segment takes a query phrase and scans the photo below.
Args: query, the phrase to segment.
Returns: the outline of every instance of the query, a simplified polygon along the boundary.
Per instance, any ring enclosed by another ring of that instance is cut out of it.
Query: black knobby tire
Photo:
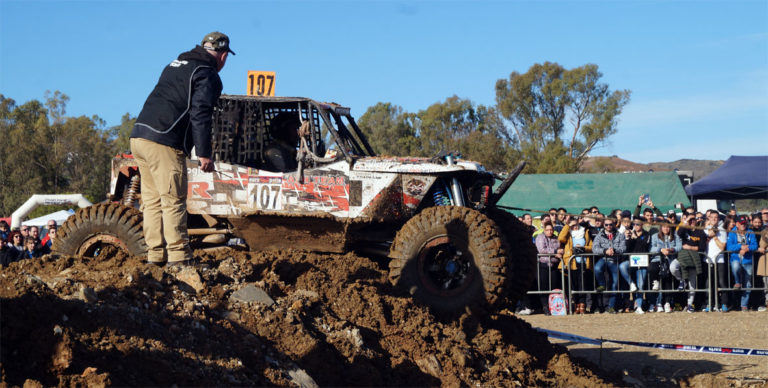
[[[500,233],[504,239],[504,247],[507,258],[507,283],[504,288],[507,292],[507,296],[512,307],[529,290],[535,279],[537,250],[532,240],[532,231],[512,214],[500,209],[495,208],[489,211],[490,217],[495,221]]]
[[[465,207],[441,206],[425,209],[407,222],[397,234],[390,251],[390,282],[410,292],[416,299],[439,313],[459,313],[498,303],[504,296],[504,286],[507,269],[502,245],[503,241],[494,222],[482,213]]]
[[[95,257],[102,247],[109,245],[114,246],[133,256],[146,256],[147,249],[142,230],[142,214],[136,209],[113,203],[101,203],[89,207],[80,209],[66,220],[57,231],[57,236],[52,245],[52,251],[57,255]]]

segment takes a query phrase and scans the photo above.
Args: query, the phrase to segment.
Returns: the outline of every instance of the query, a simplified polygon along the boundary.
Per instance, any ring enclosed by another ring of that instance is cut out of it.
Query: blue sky
[[[391,102],[414,113],[455,94],[486,106],[495,104],[494,83],[514,71],[523,73],[533,64],[551,60],[571,69],[590,62],[598,65],[611,89],[630,89],[633,97],[621,116],[617,134],[592,155],[615,155],[637,162],[672,161],[680,159],[726,159],[731,155],[765,155],[768,142],[768,1],[320,1],[70,1],[0,0],[0,93],[21,103],[34,99],[42,100],[46,90],[58,90],[70,96],[67,115],[99,115],[109,126],[118,124],[123,113],[137,115],[163,67],[181,52],[193,48],[208,31],[219,30],[229,35],[235,52],[221,73],[225,94],[245,94],[247,70],[277,71],[276,95],[303,96],[350,106],[355,117],[377,102]]]

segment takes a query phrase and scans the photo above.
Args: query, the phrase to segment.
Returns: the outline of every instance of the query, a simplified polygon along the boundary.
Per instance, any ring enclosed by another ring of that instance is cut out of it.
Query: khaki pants
[[[192,258],[187,231],[187,211],[186,207],[187,185],[186,157],[182,151],[141,138],[130,138],[130,144],[132,153],[138,165],[141,176],[141,192],[143,219],[143,229],[145,240],[148,246],[148,262],[176,262]]]

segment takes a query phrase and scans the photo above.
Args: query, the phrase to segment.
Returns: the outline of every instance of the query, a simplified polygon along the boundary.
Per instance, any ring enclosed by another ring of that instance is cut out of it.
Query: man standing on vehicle
[[[186,158],[194,147],[200,163],[200,169],[206,173],[215,170],[212,158],[211,131],[213,109],[222,91],[222,84],[218,74],[225,64],[229,53],[235,54],[229,47],[229,38],[221,32],[212,32],[205,36],[201,44],[189,51],[181,54],[164,69],[155,87],[146,100],[132,132],[130,142],[132,153],[140,169],[144,236],[148,247],[147,259],[152,264],[163,265],[166,261],[171,265],[189,264],[192,258],[187,231],[187,175]]]

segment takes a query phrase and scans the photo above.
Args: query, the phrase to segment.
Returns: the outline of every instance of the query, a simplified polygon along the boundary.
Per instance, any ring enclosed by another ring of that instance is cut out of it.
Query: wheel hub
[[[421,283],[433,293],[448,296],[460,295],[471,283],[473,275],[473,261],[471,255],[458,247],[463,245],[461,241],[453,240],[447,236],[435,237],[426,243],[420,252],[418,264]]]
[[[77,255],[83,257],[98,257],[99,254],[105,246],[113,246],[127,253],[128,251],[127,247],[123,241],[114,236],[106,234],[98,234],[89,238],[82,244],[78,250]]]

